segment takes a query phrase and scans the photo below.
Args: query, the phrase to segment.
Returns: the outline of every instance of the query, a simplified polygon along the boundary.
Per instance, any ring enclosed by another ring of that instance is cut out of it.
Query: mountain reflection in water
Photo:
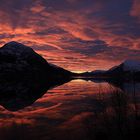
[[[102,81],[98,81],[91,79],[86,80],[78,79],[77,80],[56,82],[50,84],[49,82],[45,84],[38,83],[36,84],[28,82],[16,82],[7,83],[1,82],[0,91],[0,134],[1,140],[9,140],[13,139],[26,140],[30,139],[39,140],[97,140],[101,139],[114,140],[120,140],[125,138],[130,139],[134,139],[139,133],[139,128],[140,114],[139,110],[140,96],[140,83],[122,83],[120,87],[115,84],[110,84],[106,82]],[[62,84],[67,81],[69,83]],[[61,85],[62,86],[55,87],[57,85]],[[49,89],[54,86],[55,88]]]

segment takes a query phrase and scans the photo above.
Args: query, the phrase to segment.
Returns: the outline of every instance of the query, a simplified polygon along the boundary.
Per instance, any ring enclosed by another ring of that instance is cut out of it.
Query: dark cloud
[[[129,48],[126,46],[127,47],[115,46],[109,46],[105,41],[100,40],[96,40],[92,41],[81,41],[82,43],[86,44],[82,46],[87,46],[85,47],[74,46],[68,49],[78,52],[87,56],[90,56],[94,58],[110,60],[110,59],[115,60],[121,60],[119,61],[126,59],[140,59],[140,50],[136,50]],[[127,42],[127,40],[121,40],[124,41],[130,45],[132,45]]]
[[[82,41],[81,39],[81,43],[80,40],[78,40],[83,46],[76,46],[76,45],[69,48],[69,49],[80,53],[88,56],[93,56],[93,57],[97,55],[99,53],[100,53],[110,50],[110,48],[106,43],[106,42],[101,40],[87,41]]]
[[[67,32],[60,28],[56,27],[51,27],[53,28],[49,28],[45,30],[36,32],[34,33],[41,36],[42,35],[48,35],[59,34],[63,34],[67,33]]]
[[[8,38],[12,38],[16,35],[5,34],[7,33],[3,34],[0,34],[0,39]]]

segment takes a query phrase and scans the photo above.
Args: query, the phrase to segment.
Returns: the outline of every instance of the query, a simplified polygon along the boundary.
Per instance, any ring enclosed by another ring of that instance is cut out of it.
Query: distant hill
[[[75,76],[80,77],[95,77],[103,75],[106,71],[102,70],[94,70],[96,71],[87,72],[76,74],[75,75]]]

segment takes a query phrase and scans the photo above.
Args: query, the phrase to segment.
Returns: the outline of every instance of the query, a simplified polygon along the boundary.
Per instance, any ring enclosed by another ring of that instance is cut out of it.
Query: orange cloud
[[[132,11],[131,9],[130,15],[140,18],[140,1],[138,0],[133,0]]]

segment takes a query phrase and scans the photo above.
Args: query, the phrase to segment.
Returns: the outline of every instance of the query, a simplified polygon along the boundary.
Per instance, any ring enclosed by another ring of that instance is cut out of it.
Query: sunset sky
[[[26,45],[30,46],[37,52],[43,56],[47,61],[55,64],[72,71],[89,71],[97,69],[107,69],[115,65],[120,63],[126,59],[135,59],[140,60],[140,0],[0,0],[0,46],[2,46],[6,43],[10,41],[17,41]]]

